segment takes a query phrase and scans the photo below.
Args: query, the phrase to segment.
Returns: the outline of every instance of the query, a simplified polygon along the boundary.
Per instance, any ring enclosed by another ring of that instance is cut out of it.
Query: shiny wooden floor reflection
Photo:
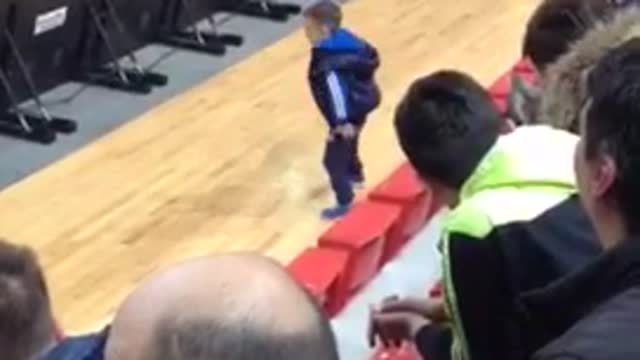
[[[255,250],[286,262],[311,243],[325,225],[317,219],[320,208],[332,201],[320,160],[326,129],[310,99],[305,80],[309,49],[300,31],[178,97],[166,103],[63,160],[0,193],[0,236],[33,246],[40,254],[47,271],[56,311],[65,327],[75,331],[91,329],[107,320],[124,296],[154,269],[187,257],[231,250]],[[537,0],[358,0],[346,6],[346,20],[351,28],[378,45],[384,63],[378,77],[384,90],[384,103],[371,119],[363,136],[362,153],[370,183],[377,183],[402,160],[392,132],[391,117],[396,102],[413,78],[442,67],[468,70],[486,84],[516,59],[525,20]]]

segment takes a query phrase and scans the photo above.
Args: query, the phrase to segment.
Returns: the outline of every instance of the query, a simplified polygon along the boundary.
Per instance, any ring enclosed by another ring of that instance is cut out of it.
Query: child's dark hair
[[[322,0],[307,8],[303,13],[304,17],[310,18],[333,29],[336,29],[340,27],[342,22],[342,12],[339,4],[331,0]]]
[[[622,5],[610,0],[544,0],[536,9],[527,24],[523,44],[522,55],[529,58],[538,70],[542,71],[568,51],[571,45],[585,34],[593,25],[597,21],[606,17]]]
[[[454,71],[440,71],[417,80],[411,86],[396,110],[395,126],[400,145],[412,165],[425,180],[435,180],[454,189],[460,189],[498,138],[501,120],[499,112],[489,95],[483,87],[468,75]]]

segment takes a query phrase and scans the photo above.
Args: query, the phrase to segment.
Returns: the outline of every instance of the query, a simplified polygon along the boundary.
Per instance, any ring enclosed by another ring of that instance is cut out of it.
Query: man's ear
[[[611,157],[606,155],[603,155],[593,162],[592,167],[593,165],[592,171],[593,175],[591,181],[592,182],[591,187],[595,196],[600,197],[606,196],[611,190],[616,178],[617,168],[615,163]]]
[[[514,74],[511,79],[511,88],[508,100],[507,114],[517,125],[532,124],[536,122],[536,111],[541,93],[540,88],[534,85],[529,84],[520,77]]]

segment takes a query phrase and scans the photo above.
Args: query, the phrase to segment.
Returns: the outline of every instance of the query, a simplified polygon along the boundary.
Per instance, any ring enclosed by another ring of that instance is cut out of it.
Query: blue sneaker
[[[351,208],[351,204],[346,204],[348,205],[337,205],[333,207],[324,209],[321,213],[321,217],[325,220],[334,220],[339,218],[345,215],[349,212]]]

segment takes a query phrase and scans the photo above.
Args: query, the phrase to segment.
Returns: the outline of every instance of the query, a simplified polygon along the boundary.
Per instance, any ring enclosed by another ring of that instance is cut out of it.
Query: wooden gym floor
[[[333,201],[320,161],[326,127],[312,104],[306,82],[308,47],[300,31],[186,93],[162,105],[81,150],[0,193],[0,236],[36,248],[46,269],[56,312],[65,328],[75,332],[94,329],[107,321],[122,300],[143,278],[156,269],[185,258],[224,251],[249,250],[264,253],[286,262],[312,243],[326,225],[318,220],[319,209]],[[384,104],[371,118],[363,136],[362,153],[370,185],[380,181],[403,159],[395,143],[391,122],[395,104],[413,78],[440,68],[456,68],[471,72],[480,80],[487,84],[517,59],[522,28],[537,0],[357,0],[345,7],[347,25],[378,46],[384,63],[378,77],[384,92]]]

